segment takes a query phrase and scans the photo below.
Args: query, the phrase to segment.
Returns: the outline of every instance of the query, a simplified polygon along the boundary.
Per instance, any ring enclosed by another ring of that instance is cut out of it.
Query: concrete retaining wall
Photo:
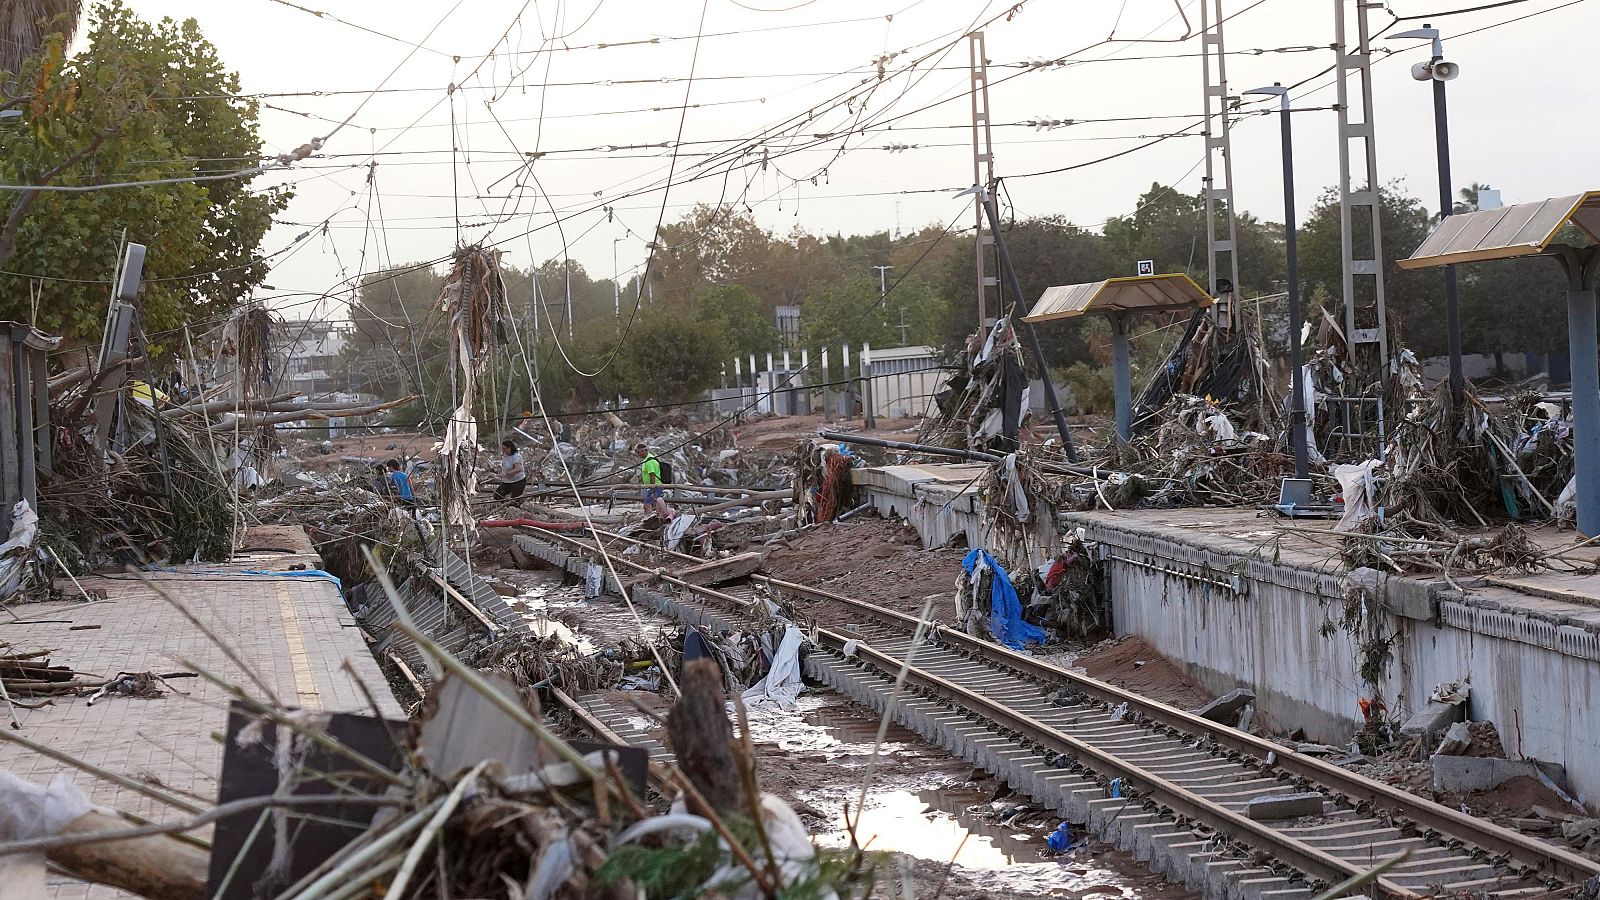
[[[1343,575],[1206,549],[1134,529],[1110,527],[1091,518],[1070,515],[1103,550],[1110,581],[1116,632],[1140,636],[1213,693],[1249,686],[1257,695],[1257,708],[1279,726],[1304,729],[1309,740],[1345,744],[1362,724],[1358,699],[1373,694],[1361,676],[1362,641],[1343,628]],[[1600,632],[1511,609],[1502,597],[1441,593],[1419,580],[1393,578],[1382,589],[1386,602],[1370,622],[1378,634],[1393,637],[1392,651],[1378,688],[1394,716],[1403,719],[1424,703],[1435,685],[1464,678],[1471,681],[1470,718],[1495,722],[1509,755],[1565,764],[1572,788],[1590,803],[1600,802]]]

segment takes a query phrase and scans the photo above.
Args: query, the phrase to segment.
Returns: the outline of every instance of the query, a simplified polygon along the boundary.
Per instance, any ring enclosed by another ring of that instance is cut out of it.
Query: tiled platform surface
[[[230,564],[186,566],[175,572],[123,575],[82,579],[85,588],[106,590],[104,602],[35,604],[11,608],[24,622],[0,611],[0,639],[20,651],[50,649],[52,663],[99,675],[147,671],[165,673],[192,670],[185,660],[260,697],[262,693],[214,642],[157,592],[164,592],[227,642],[283,704],[333,711],[372,712],[345,662],[375,696],[383,715],[404,717],[333,583],[317,577],[239,574],[251,570],[279,571],[298,564],[314,569],[319,563],[306,541],[279,534],[274,541],[246,541],[246,550]],[[186,695],[169,693],[158,699],[106,698],[88,707],[85,698],[60,698],[39,710],[18,710],[23,736],[129,778],[157,782],[173,793],[195,795],[203,806],[214,802],[223,749],[216,736],[225,728],[228,698],[222,689],[196,677],[171,682]],[[0,741],[0,767],[39,784],[64,771],[97,803],[161,822],[183,816],[177,810],[39,755],[18,744]],[[112,898],[132,895],[51,875],[52,898]]]

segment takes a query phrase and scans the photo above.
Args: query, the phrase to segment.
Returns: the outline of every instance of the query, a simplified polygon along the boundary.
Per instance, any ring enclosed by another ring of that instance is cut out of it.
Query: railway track
[[[696,586],[665,573],[704,561],[601,532],[619,575],[652,575],[633,596],[680,618],[733,628],[770,598],[788,600],[798,611],[833,604],[849,627],[814,627],[807,673],[873,709],[891,708],[894,718],[1100,835],[1209,897],[1297,900],[1403,856],[1358,892],[1396,898],[1430,896],[1563,897],[1600,882],[1600,863],[1250,735],[951,629],[918,623],[915,617],[812,587],[758,575],[740,587],[718,590]],[[599,556],[593,540],[542,532],[517,538],[528,552],[573,566]],[[1252,800],[1301,794],[1319,813],[1260,822],[1243,814]]]

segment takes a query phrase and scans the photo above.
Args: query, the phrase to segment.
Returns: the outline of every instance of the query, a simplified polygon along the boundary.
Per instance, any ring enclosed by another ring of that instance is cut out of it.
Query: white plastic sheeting
[[[784,708],[792,707],[803,689],[803,684],[799,653],[803,640],[803,635],[799,628],[790,623],[786,628],[768,673],[758,682],[743,693],[742,698],[748,704],[773,702]]]
[[[66,775],[60,773],[45,787],[24,780],[4,770],[0,770],[0,842],[27,840],[58,835],[72,822],[93,809],[88,800]],[[48,895],[45,883],[45,858],[43,853],[20,853],[0,856],[0,900],[34,900]]]
[[[1373,470],[1382,464],[1379,460],[1373,459],[1357,464],[1336,465],[1331,473],[1340,485],[1344,502],[1344,513],[1333,530],[1342,532],[1355,529],[1368,519],[1376,514],[1376,487],[1373,476]]]
[[[0,547],[0,598],[9,597],[19,589],[38,537],[38,517],[26,500],[19,500],[12,508],[12,526],[8,538]]]

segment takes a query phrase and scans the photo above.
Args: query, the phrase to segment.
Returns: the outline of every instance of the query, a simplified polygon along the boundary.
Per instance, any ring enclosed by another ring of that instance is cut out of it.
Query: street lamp
[[[1388,36],[1392,40],[1431,40],[1432,55],[1429,61],[1416,63],[1411,70],[1413,79],[1433,82],[1433,93],[1440,202],[1439,216],[1441,220],[1453,212],[1454,198],[1450,168],[1445,82],[1455,79],[1459,74],[1459,65],[1443,60],[1441,32],[1425,23],[1424,27]],[[1446,301],[1447,349],[1449,360],[1449,385],[1453,404],[1459,410],[1464,398],[1464,378],[1462,366],[1462,345],[1458,282],[1455,266],[1444,266]]]
[[[1277,96],[1280,101],[1283,188],[1284,196],[1284,232],[1287,272],[1287,290],[1289,314],[1289,346],[1292,372],[1289,426],[1296,480],[1308,479],[1307,413],[1305,403],[1301,340],[1303,316],[1298,272],[1292,151],[1292,135],[1288,89],[1275,82],[1272,86],[1246,90],[1245,94]]]

